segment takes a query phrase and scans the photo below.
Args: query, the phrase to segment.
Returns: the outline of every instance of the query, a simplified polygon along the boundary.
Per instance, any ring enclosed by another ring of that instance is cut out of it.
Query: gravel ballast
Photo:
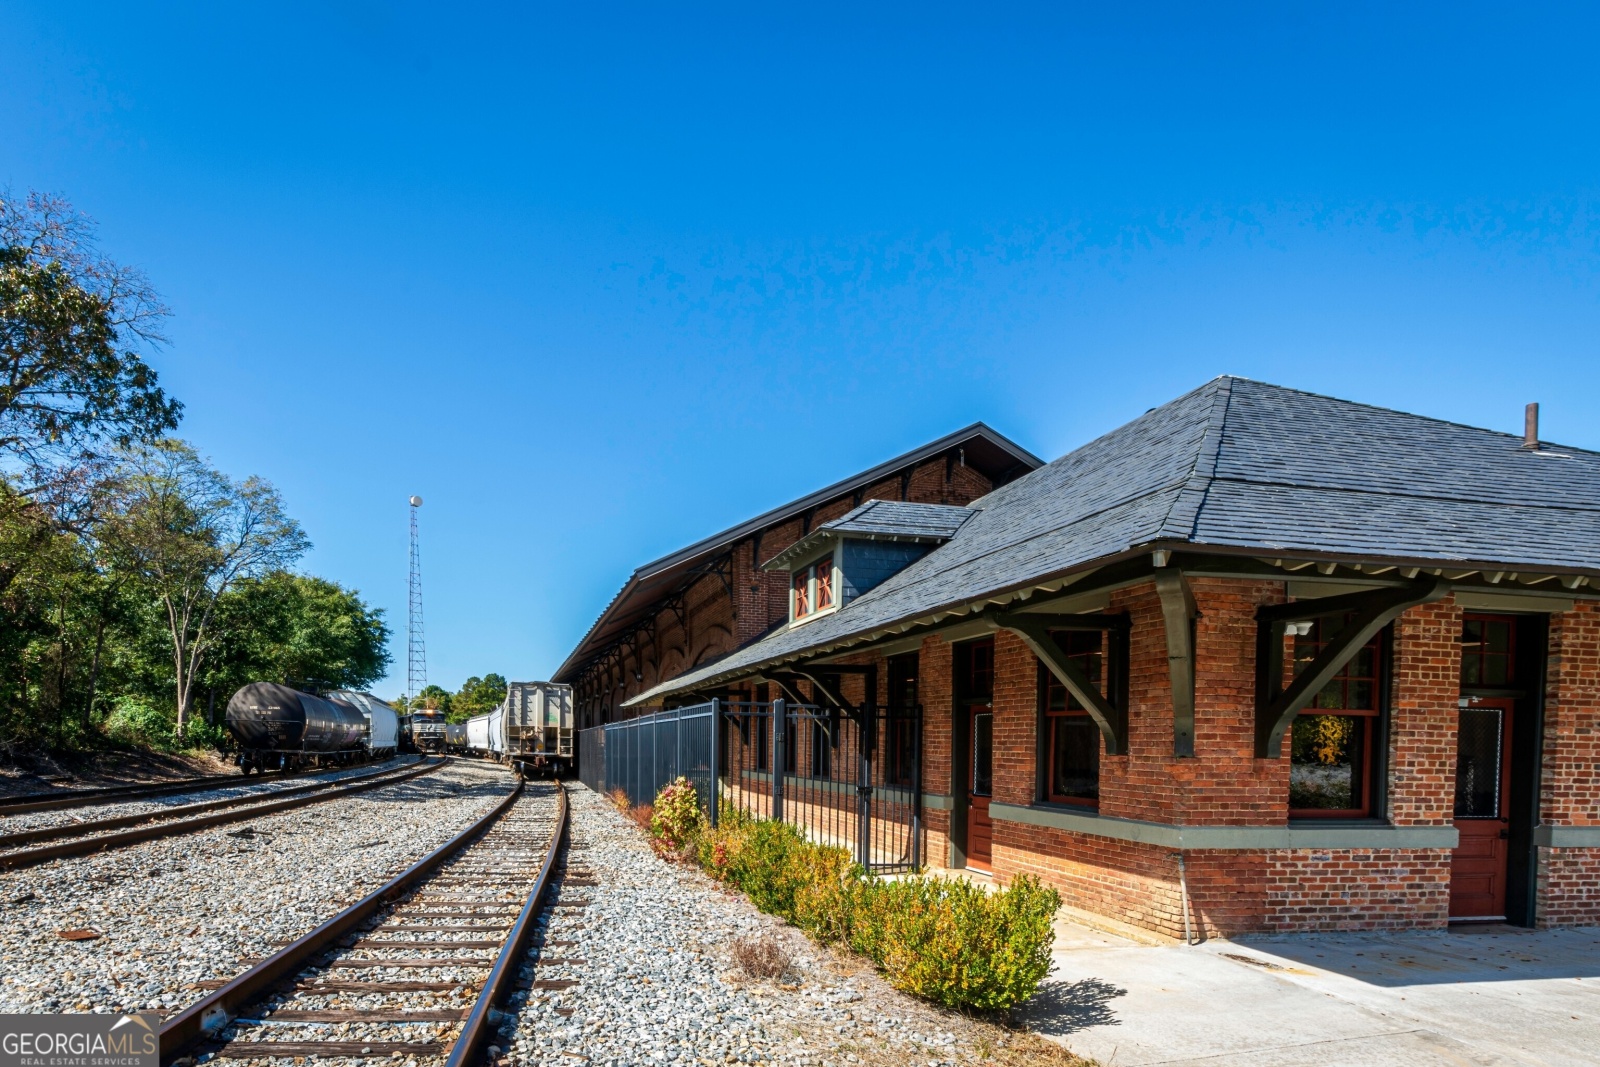
[[[657,857],[641,830],[604,799],[574,784],[568,868],[592,871],[597,886],[562,887],[556,900],[591,901],[587,906],[554,910],[543,933],[544,942],[572,942],[567,948],[546,947],[540,957],[572,960],[536,966],[539,980],[576,980],[573,988],[529,994],[504,1045],[511,1065],[606,1065],[768,1063],[803,1065],[1025,1063],[1062,1066],[1084,1063],[1038,1037],[937,1009],[892,989],[858,958],[820,948],[796,930],[695,870]],[[794,960],[787,974],[773,982],[739,976],[728,952],[737,939],[764,935],[775,940]]]
[[[347,798],[238,823],[0,875],[0,1013],[151,1010],[169,1016],[203,994],[195,983],[232,977],[251,962],[304,933],[441,844],[497,803],[514,785],[513,775],[495,764],[455,761],[430,774]],[[83,929],[99,936],[69,941],[60,935]]]
[[[217,787],[188,790],[163,796],[9,815],[0,812],[0,834],[60,826],[71,826],[91,821],[143,814],[157,815],[185,805],[243,797],[268,799],[277,791],[322,781],[337,781],[378,771],[395,771],[414,764],[420,756],[400,756],[388,760],[321,772],[253,777],[238,776],[237,781]]]

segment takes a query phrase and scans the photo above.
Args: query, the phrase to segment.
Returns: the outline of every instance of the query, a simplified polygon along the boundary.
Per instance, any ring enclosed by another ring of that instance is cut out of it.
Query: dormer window
[[[833,556],[829,554],[809,565],[795,570],[792,576],[792,620],[798,621],[835,607],[835,581]]]

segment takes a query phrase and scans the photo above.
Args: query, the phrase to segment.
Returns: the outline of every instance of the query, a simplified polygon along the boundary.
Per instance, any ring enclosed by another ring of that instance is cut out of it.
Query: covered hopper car
[[[514,682],[509,684],[505,701],[495,710],[467,720],[466,749],[473,754],[520,766],[524,770],[558,775],[566,773],[575,763],[572,690],[570,686],[546,682]]]

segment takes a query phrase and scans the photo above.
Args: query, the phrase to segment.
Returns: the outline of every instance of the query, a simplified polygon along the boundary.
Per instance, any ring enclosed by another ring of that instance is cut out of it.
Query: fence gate
[[[717,701],[584,730],[580,743],[580,777],[591,788],[604,793],[621,788],[632,805],[649,803],[661,787],[681,774],[694,781],[715,820],[722,811],[790,823],[816,842],[845,847],[862,866],[882,873],[922,867],[924,845],[921,805],[922,708],[879,709],[870,705],[849,710],[777,701],[767,703]]]

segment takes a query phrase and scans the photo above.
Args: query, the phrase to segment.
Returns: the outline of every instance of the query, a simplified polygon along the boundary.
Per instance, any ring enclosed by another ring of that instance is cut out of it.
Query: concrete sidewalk
[[[1368,1065],[1600,1065],[1600,928],[1536,931],[1499,926],[1452,928],[1449,932],[1259,936],[1193,946],[1145,944],[1068,922],[1059,923],[1054,970],[1026,1013],[1031,1025],[1108,1067],[1162,1064],[1249,1067],[1361,1067]]]

